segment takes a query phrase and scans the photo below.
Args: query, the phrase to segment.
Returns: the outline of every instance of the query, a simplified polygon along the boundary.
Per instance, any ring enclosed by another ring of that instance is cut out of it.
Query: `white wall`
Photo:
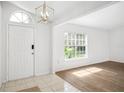
[[[124,41],[123,35],[124,33],[124,28],[113,31],[109,33],[109,32],[104,30],[93,28],[70,24],[66,24],[62,26],[57,26],[53,28],[53,34],[51,28],[51,24],[37,24],[36,27],[37,28],[35,32],[35,69],[36,75],[40,75],[48,73],[52,72],[51,71],[52,68],[53,70],[53,71],[57,71],[70,68],[86,65],[96,63],[102,62],[110,60],[109,58],[109,54],[110,54],[110,58],[115,61],[120,61],[124,62],[124,58],[122,54],[123,52],[124,54],[124,48],[123,50],[124,44],[121,42]],[[88,36],[88,58],[73,60],[72,60],[65,62],[64,59],[64,32],[83,32],[87,34]],[[7,2],[3,2],[2,5],[3,5],[2,10],[3,10],[2,13],[3,16],[2,21],[2,45],[2,80],[5,81],[6,81],[7,71],[7,63],[6,65],[7,59],[7,25],[9,21],[8,22],[11,13],[18,10],[23,10]],[[51,36],[52,34],[52,38]],[[110,38],[109,37],[110,34]],[[110,44],[110,48],[109,46]],[[53,47],[53,51],[52,49]],[[51,53],[52,51],[52,55]],[[52,66],[53,65],[53,69]],[[0,74],[1,76],[1,72]]]
[[[36,64],[35,65],[36,69],[35,73],[36,71],[36,75],[40,75],[50,73],[51,71],[51,62],[52,64],[51,57],[51,47],[50,49],[51,45],[51,28],[50,24],[38,24],[36,28],[37,28],[35,35],[36,41],[36,46],[35,50],[36,48],[35,55],[35,60]]]
[[[110,59],[113,61],[119,62],[123,62],[124,64],[124,27],[120,27],[122,28],[119,28],[115,30],[110,31]]]
[[[1,70],[2,67],[1,62],[2,62],[1,58],[2,52],[1,53],[1,48],[2,42],[1,44],[2,40],[1,35],[2,37],[1,33],[2,35],[2,30],[1,32],[2,28],[1,30],[2,18],[2,10],[1,1],[0,3],[0,88],[1,86],[2,82],[1,78],[2,80],[2,72],[1,74],[2,70],[1,72],[2,68]]]
[[[51,38],[50,40],[51,34],[50,36],[51,31],[50,30],[51,26],[50,24],[44,25],[40,24],[42,25],[38,24],[40,25],[34,25],[38,28],[35,31],[35,55],[36,53],[35,58],[35,71],[36,73],[34,74],[39,75],[45,74],[50,72],[50,66],[51,64],[50,59],[51,61],[50,53],[51,55],[50,48],[51,50],[50,46]],[[3,29],[2,30],[3,32],[2,37],[3,39],[2,54],[3,52],[2,57],[2,80],[5,82],[7,78],[7,41],[6,43],[7,39],[7,25],[9,22],[9,18],[11,13],[13,12],[22,10],[22,9],[8,2],[4,2],[2,3],[3,7],[3,21],[4,23],[2,25]],[[29,13],[30,15],[35,16],[33,15]],[[24,9],[23,11],[25,11]]]
[[[102,30],[98,29],[85,27],[77,25],[69,24],[65,24],[65,25],[57,27],[54,27],[53,32],[53,72],[56,71],[62,70],[75,67],[91,64],[95,63],[102,62],[109,60],[109,43],[108,39],[109,39],[108,35],[109,35],[107,31]],[[64,61],[64,32],[83,32],[88,35],[88,58],[73,60],[68,61]]]
[[[2,22],[3,20],[2,27],[2,80],[4,83],[7,79],[7,26],[9,22],[9,20],[11,13],[15,11],[21,10],[23,10],[15,6],[8,2],[4,2],[6,1],[2,2],[2,10],[3,18]]]

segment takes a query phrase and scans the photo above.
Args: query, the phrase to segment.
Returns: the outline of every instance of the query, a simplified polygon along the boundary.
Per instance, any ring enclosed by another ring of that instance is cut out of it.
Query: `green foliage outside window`
[[[65,33],[65,37],[64,35],[65,39],[65,43],[64,52],[65,59],[69,59],[74,58],[84,57],[86,54],[86,46],[85,42],[86,44],[86,39],[84,34],[70,33]]]
[[[80,57],[84,57],[85,55],[85,47],[80,47],[76,48],[72,47],[65,47],[64,51],[65,59],[76,58]],[[84,50],[81,50],[82,49]]]

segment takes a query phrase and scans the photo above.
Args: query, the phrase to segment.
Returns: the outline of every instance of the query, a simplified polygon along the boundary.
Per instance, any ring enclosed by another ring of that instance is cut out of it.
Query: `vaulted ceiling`
[[[80,17],[88,14],[101,9],[109,6],[113,4],[113,2],[109,1],[47,1],[47,5],[55,9],[55,12],[54,17],[50,20],[52,21],[54,25],[60,24],[64,22],[68,21],[72,19]],[[12,1],[10,2],[32,13],[35,13],[35,8],[44,3],[41,1]]]
[[[86,26],[98,28],[109,30],[113,30],[124,26],[124,11],[123,13],[124,9],[124,2],[118,2],[110,6],[99,10],[95,12],[89,14],[85,16],[80,17],[69,22],[70,23],[81,25]]]

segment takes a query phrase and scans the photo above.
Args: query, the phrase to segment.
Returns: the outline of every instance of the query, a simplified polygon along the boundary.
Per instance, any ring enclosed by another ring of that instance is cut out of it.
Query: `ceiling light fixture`
[[[54,9],[46,5],[46,2],[44,1],[43,5],[39,6],[40,7],[35,8],[36,15],[36,19],[38,23],[42,23],[40,22],[44,23],[48,23],[50,17],[54,15]]]

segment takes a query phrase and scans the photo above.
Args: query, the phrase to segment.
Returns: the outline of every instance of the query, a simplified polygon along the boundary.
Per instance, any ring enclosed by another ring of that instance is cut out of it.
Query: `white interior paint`
[[[36,67],[35,72],[36,75],[40,75],[50,73],[51,65],[52,60],[51,62],[51,55],[50,57],[51,53],[51,49],[50,51],[51,47],[51,44],[50,46],[51,42],[51,33],[50,35],[51,31],[51,27],[50,24],[37,24],[36,28],[35,37],[35,69]]]
[[[121,62],[123,62],[124,64],[124,27],[123,27],[110,31],[110,59],[114,61]]]
[[[2,34],[2,30],[1,26],[2,20],[2,10],[1,1],[0,4],[0,51],[3,49],[1,49],[2,43],[2,37],[1,39]],[[2,68],[1,70],[2,66],[2,59],[1,61],[2,52],[0,52],[0,87],[1,87],[2,81],[2,70],[1,72]]]
[[[109,60],[109,47],[108,34],[109,36],[108,32],[103,30],[85,27],[77,25],[69,24],[65,24],[65,25],[57,27],[54,27],[53,38],[53,72],[54,72],[62,70],[76,67],[85,65],[92,64],[100,62],[103,62]],[[64,58],[64,32],[85,32],[83,33],[87,34],[88,38],[88,58],[83,58],[71,60],[65,61]]]
[[[91,2],[87,1],[83,2],[84,1],[49,1],[47,2],[46,0],[47,5],[51,7],[55,10],[54,17],[50,18],[50,20],[54,23],[52,24],[57,25],[64,22],[74,18],[78,18],[77,17],[85,15],[94,11],[98,11],[97,10],[108,6],[114,3],[110,1],[101,1],[103,2],[95,1],[89,1]],[[35,13],[35,8],[43,4],[43,1],[19,1],[21,2],[16,1],[12,1],[10,2],[32,13]]]
[[[34,37],[35,35],[35,69],[36,67],[35,71],[35,75],[40,75],[44,74],[49,73],[51,68],[50,68],[51,63],[50,59],[51,61],[51,55],[50,57],[51,53],[50,51],[51,47],[50,49],[51,38],[50,40],[51,34],[50,35],[51,31],[51,24],[38,24],[38,25],[34,23],[34,24],[36,27]],[[9,20],[10,14],[16,11],[24,11],[31,15],[34,21],[34,15],[14,5],[8,2],[4,2],[6,1],[2,2],[3,17],[2,20],[3,18],[2,25],[2,32],[3,30],[2,37],[2,81],[5,82],[6,82],[7,78],[7,26],[9,22],[10,24]]]
[[[8,65],[7,63],[8,67],[8,80],[11,81],[9,80],[13,80],[29,77],[34,75],[34,61],[33,57],[34,58],[32,47],[33,41],[34,43],[33,38],[33,31],[34,31],[33,27],[29,26],[15,25],[9,24],[8,29]]]
[[[124,12],[122,12],[124,9],[124,2],[119,2],[117,3],[116,3],[112,5],[105,8],[99,10],[95,12],[88,14],[90,15],[83,16],[79,18],[75,19],[71,21],[70,22],[70,23],[77,24],[85,26],[93,27],[98,28],[109,30],[112,30],[118,28],[122,26],[124,26]]]
[[[95,3],[89,2],[81,2],[55,2],[51,3],[51,5],[48,1],[48,4],[56,10],[55,15],[53,19],[55,21],[54,24],[59,24],[71,19],[75,18],[80,16],[85,16],[81,23],[79,20],[80,25],[81,26],[79,26],[72,24],[65,25],[60,27],[56,26],[53,29],[53,34],[51,24],[35,24],[36,28],[35,33],[35,73],[37,75],[45,74],[51,72],[52,64],[53,66],[53,71],[57,71],[70,68],[86,65],[104,61],[109,60],[109,55],[112,60],[123,61],[123,49],[122,49],[124,44],[122,44],[123,38],[122,33],[123,35],[123,28],[119,28],[124,25],[123,24],[124,20],[123,16],[123,2],[120,2],[111,6],[107,8],[106,4],[108,5],[109,2],[93,2]],[[27,12],[28,10],[33,11],[34,7],[40,4],[39,2],[16,2],[20,4],[21,4],[20,8],[10,3],[6,2],[2,2],[2,46],[1,44],[2,50],[2,71],[0,74],[2,77],[2,81],[6,82],[7,70],[7,63],[6,65],[7,59],[7,26],[10,15],[13,12],[22,10],[28,13],[34,17],[32,13]],[[63,50],[64,44],[63,37],[65,31],[70,32],[85,32],[88,36],[88,58],[74,60],[70,60],[67,62],[64,61],[64,48]],[[92,13],[86,16],[83,15],[89,14],[87,13]],[[113,30],[110,29],[115,29],[115,27],[119,29]],[[83,24],[82,22],[88,23],[87,24]],[[108,29],[111,30],[109,34]],[[89,22],[88,19],[92,19]],[[93,11],[97,11],[93,13],[92,14]],[[76,20],[74,23],[76,24]],[[114,50],[117,49],[117,51]],[[115,45],[114,47],[112,46]],[[52,63],[53,60],[53,65]]]

